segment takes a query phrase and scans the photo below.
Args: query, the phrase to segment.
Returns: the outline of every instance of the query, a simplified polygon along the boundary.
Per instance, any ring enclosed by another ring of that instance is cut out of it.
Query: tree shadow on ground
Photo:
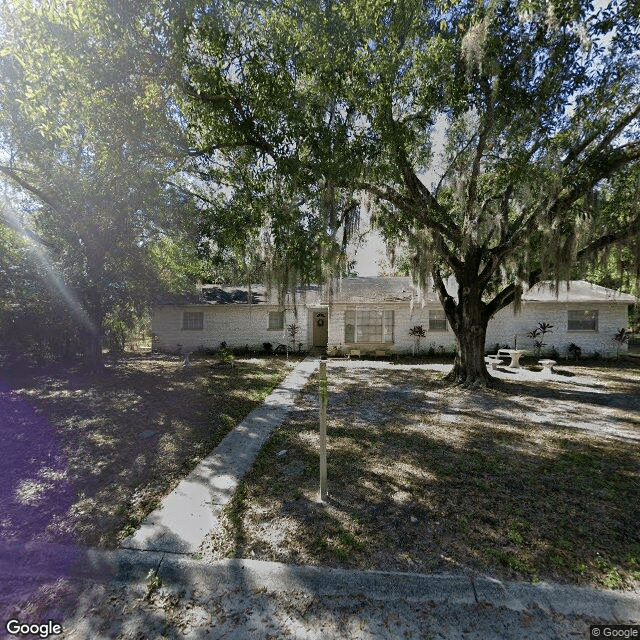
[[[616,403],[617,391],[607,398],[600,394],[516,385],[517,393],[485,392],[452,394],[449,389],[423,372],[393,372],[391,379],[382,372],[334,372],[330,386],[328,468],[330,500],[325,504],[317,503],[317,399],[312,379],[298,408],[263,449],[245,483],[231,523],[234,551],[241,556],[305,564],[428,572],[457,569],[486,572],[510,579],[544,579],[612,587],[628,587],[640,581],[640,535],[637,530],[639,465],[637,442],[625,439],[625,434],[640,436],[633,407],[600,428],[596,417]],[[570,407],[576,422],[592,419],[590,431],[558,422]],[[275,456],[284,449],[287,456]]]
[[[284,375],[280,361],[239,362],[232,371],[212,371],[205,360],[196,362],[186,371],[177,358],[154,359],[121,360],[99,376],[64,370],[41,376],[12,373],[0,390],[2,433],[7,457],[0,501],[3,514],[1,534],[4,538],[41,539],[63,542],[72,538],[86,545],[117,545],[119,532],[127,526],[132,527],[205,455],[210,452],[245,415],[261,404],[263,398]]]

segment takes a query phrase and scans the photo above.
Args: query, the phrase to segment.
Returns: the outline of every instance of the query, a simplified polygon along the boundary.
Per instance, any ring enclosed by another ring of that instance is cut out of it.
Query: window
[[[429,310],[429,331],[447,331],[448,328],[447,325],[446,315],[443,309]]]
[[[203,320],[204,312],[183,312],[182,330],[203,330]]]
[[[568,331],[598,331],[598,310],[568,310]]]
[[[284,319],[285,313],[282,311],[275,311],[273,312],[269,312],[268,325],[268,330],[284,330]]]
[[[393,343],[394,310],[347,310],[345,313],[345,343]]]

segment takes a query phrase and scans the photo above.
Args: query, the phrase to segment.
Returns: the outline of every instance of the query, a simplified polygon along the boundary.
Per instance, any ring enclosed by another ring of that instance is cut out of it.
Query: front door
[[[326,347],[328,343],[328,313],[325,311],[318,311],[313,313],[313,347]]]

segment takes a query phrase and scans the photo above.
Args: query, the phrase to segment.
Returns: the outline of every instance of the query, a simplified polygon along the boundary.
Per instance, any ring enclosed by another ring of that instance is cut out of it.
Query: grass
[[[126,356],[110,363],[103,374],[92,375],[59,367],[3,374],[0,390],[0,410],[4,415],[3,429],[4,449],[10,462],[3,472],[3,486],[0,492],[0,537],[61,541],[69,540],[111,548],[137,529],[140,522],[195,465],[280,382],[295,363],[276,359],[239,359],[234,368],[211,368],[212,360],[195,358],[190,369],[183,369],[181,358],[157,355],[152,357]]]
[[[328,451],[329,501],[324,506],[318,502],[317,378],[311,378],[299,406],[262,451],[225,516],[226,535],[218,538],[216,553],[223,557],[231,548],[235,556],[298,563],[358,568],[430,572],[460,570],[487,572],[505,579],[550,580],[619,589],[640,587],[640,534],[638,529],[640,472],[638,443],[623,437],[640,436],[637,417],[640,410],[640,370],[636,366],[591,366],[583,371],[577,366],[575,376],[592,375],[592,384],[585,386],[564,382],[509,383],[507,389],[470,393],[446,388],[436,374],[421,370],[330,368]],[[598,430],[603,426],[618,429],[620,437],[607,437]],[[286,448],[286,456],[275,455]]]

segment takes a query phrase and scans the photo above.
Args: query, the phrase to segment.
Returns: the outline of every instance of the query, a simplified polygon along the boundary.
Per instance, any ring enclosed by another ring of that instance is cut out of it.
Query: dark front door
[[[313,312],[313,347],[326,347],[328,343],[328,313],[325,311]]]

